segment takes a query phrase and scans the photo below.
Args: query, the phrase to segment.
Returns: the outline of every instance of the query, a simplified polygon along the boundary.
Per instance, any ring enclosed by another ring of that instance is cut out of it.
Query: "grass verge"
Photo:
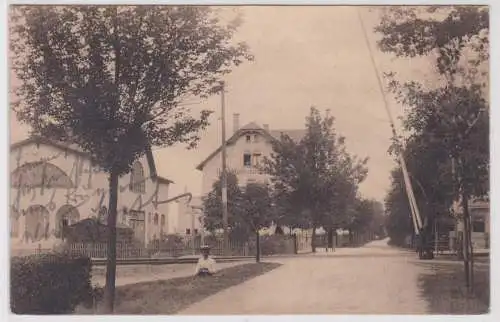
[[[421,275],[419,281],[423,296],[427,300],[431,314],[448,314],[461,315],[468,314],[475,315],[488,313],[490,304],[490,277],[489,266],[483,265],[474,267],[474,290],[473,294],[469,294],[465,286],[465,277],[462,265],[452,264],[439,264],[430,264],[428,274]]]
[[[117,287],[115,307],[115,314],[164,315],[174,314],[179,311],[189,306],[221,291],[225,289],[239,284],[270,271],[282,265],[275,263],[248,263],[220,270],[217,275],[211,278],[200,278],[186,277],[133,284]],[[89,311],[85,312],[79,311],[78,314],[90,314],[95,313]]]

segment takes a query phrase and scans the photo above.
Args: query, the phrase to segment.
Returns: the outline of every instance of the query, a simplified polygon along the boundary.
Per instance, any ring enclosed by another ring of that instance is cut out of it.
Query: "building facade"
[[[179,200],[178,211],[178,218],[177,222],[176,233],[186,235],[199,235],[204,234],[202,212],[202,197],[197,197],[187,198],[188,197]]]
[[[108,175],[92,163],[88,154],[82,151],[78,147],[61,144],[43,138],[35,137],[11,145],[10,154],[11,175],[10,182],[10,210],[11,244],[13,248],[28,248],[38,244],[48,247],[62,237],[61,230],[64,225],[71,225],[86,218],[96,218],[105,224],[107,220],[108,192]],[[168,199],[171,181],[157,175],[152,153],[149,149],[146,154],[134,163],[130,173],[119,178],[117,226],[133,228],[136,241],[146,244],[168,230],[168,204],[160,202]]]
[[[260,126],[254,122],[249,123],[242,127],[239,126],[239,114],[233,114],[233,133],[230,138],[226,141],[226,163],[228,171],[235,172],[240,186],[245,186],[249,183],[269,183],[270,176],[262,170],[263,161],[266,157],[270,158],[273,151],[273,142],[280,139],[282,134],[287,136],[296,141],[300,141],[305,134],[305,130],[298,129],[294,130],[271,130],[267,124]],[[202,198],[206,196],[213,188],[213,184],[220,178],[222,162],[222,146],[220,146],[197,166],[197,170],[202,171],[202,196],[195,204],[195,211],[199,210],[198,204],[202,205]],[[267,229],[263,229],[261,233],[265,234],[274,232],[276,227],[273,225]],[[288,228],[282,227],[285,233],[288,233]],[[191,216],[182,216],[187,220]],[[201,219],[194,222],[202,222]]]
[[[490,231],[490,205],[489,200],[471,200],[469,203],[469,210],[471,218],[471,236],[473,247],[476,249],[489,249]],[[463,220],[457,220],[454,231],[450,232],[450,237],[455,238],[456,234],[464,231],[464,227]],[[459,216],[462,212],[460,207],[456,206],[456,212]]]
[[[234,172],[237,176],[239,184],[243,186],[252,182],[260,182],[265,183],[269,181],[269,176],[260,169],[260,167],[265,157],[270,157],[272,152],[272,142],[280,139],[281,134],[285,134],[297,141],[301,139],[305,133],[305,130],[271,130],[267,124],[260,126],[253,122],[239,128],[239,114],[233,115],[233,134],[226,142],[226,161],[228,170]],[[212,189],[214,183],[219,179],[221,170],[222,160],[222,146],[221,146],[211,154],[197,166],[197,170],[202,171],[202,196],[206,196]]]

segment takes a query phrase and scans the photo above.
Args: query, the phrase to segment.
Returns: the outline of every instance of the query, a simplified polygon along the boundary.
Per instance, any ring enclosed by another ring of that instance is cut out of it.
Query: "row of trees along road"
[[[258,237],[258,231],[273,223],[291,228],[312,229],[313,239],[317,228],[323,227],[325,230],[348,229],[351,233],[372,230],[383,234],[383,206],[375,201],[362,199],[358,191],[359,185],[367,176],[367,159],[360,159],[348,153],[344,138],[336,133],[334,126],[334,118],[328,114],[322,116],[318,110],[313,107],[306,119],[306,134],[300,141],[296,142],[286,135],[282,135],[279,140],[273,140],[273,152],[270,158],[266,159],[261,169],[270,176],[270,184],[250,184],[243,188],[238,185],[236,174],[228,174],[228,199],[229,227],[233,232],[250,231]],[[204,199],[205,217],[204,224],[207,229],[212,231],[222,228],[220,180],[215,183],[212,192]],[[315,251],[314,242],[311,249]]]
[[[129,172],[132,164],[152,146],[166,147],[179,142],[194,148],[199,139],[198,133],[208,125],[211,112],[205,109],[196,117],[180,102],[195,97],[206,97],[220,91],[222,78],[236,66],[252,58],[246,45],[231,40],[238,26],[238,19],[227,24],[219,20],[210,7],[138,6],[12,6],[11,11],[11,34],[12,65],[20,84],[15,90],[16,100],[12,106],[19,120],[29,125],[33,133],[59,141],[76,144],[91,155],[94,162],[109,174],[109,214],[107,223],[110,228],[106,271],[105,306],[109,312],[113,312],[115,287],[116,263],[116,223],[119,177]]]
[[[472,198],[489,197],[489,80],[488,76],[489,54],[489,12],[487,7],[475,6],[464,6],[444,7],[434,6],[430,7],[394,7],[383,12],[381,22],[375,29],[382,37],[378,43],[380,49],[400,57],[426,56],[435,63],[435,86],[427,87],[417,81],[402,83],[396,80],[396,75],[388,73],[389,87],[398,101],[406,107],[403,123],[405,132],[404,156],[407,160],[418,202],[428,220],[424,231],[429,235],[434,220],[439,216],[450,213],[450,206],[455,202],[460,202],[465,229],[464,259],[466,282],[468,286],[472,286],[472,252],[470,215],[468,202]],[[408,216],[409,208],[401,182],[400,169],[393,171],[392,188],[386,200],[386,208],[389,214],[388,229],[392,238],[398,239],[399,230],[408,230],[410,224]],[[390,150],[394,153],[402,148],[396,144]]]

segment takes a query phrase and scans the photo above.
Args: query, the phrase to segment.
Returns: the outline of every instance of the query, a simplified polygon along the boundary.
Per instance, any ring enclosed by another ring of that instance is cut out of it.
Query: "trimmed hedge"
[[[67,314],[73,312],[77,305],[83,303],[91,306],[94,291],[91,284],[91,260],[87,257],[76,257],[66,253],[60,254],[50,254],[36,255],[24,257],[15,257],[11,259],[11,311],[16,314]]]

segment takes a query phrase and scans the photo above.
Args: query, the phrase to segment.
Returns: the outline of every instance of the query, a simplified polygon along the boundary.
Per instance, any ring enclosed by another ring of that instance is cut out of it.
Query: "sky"
[[[232,113],[239,113],[241,127],[247,123],[269,124],[270,129],[291,129],[304,128],[305,118],[312,105],[323,111],[330,108],[330,114],[336,118],[335,126],[338,132],[345,137],[348,149],[352,154],[369,158],[367,179],[361,184],[360,191],[363,196],[383,201],[390,184],[390,171],[396,165],[387,152],[390,142],[391,133],[383,99],[358,16],[358,9],[361,14],[379,72],[396,72],[401,80],[432,81],[434,73],[430,58],[397,59],[390,55],[381,53],[376,47],[377,35],[372,31],[379,18],[378,13],[361,7],[349,6],[286,7],[270,6],[260,6],[230,8],[229,14],[236,10],[243,15],[243,23],[235,37],[246,42],[255,58],[254,62],[247,62],[235,69],[226,79],[227,88],[226,105],[227,133],[232,134]],[[205,100],[196,100],[196,104],[191,106],[193,113],[206,109],[214,110],[209,128],[202,133],[202,140],[195,150],[187,150],[185,146],[179,145],[154,151],[156,164],[159,174],[174,181],[172,195],[188,190],[197,196],[201,191],[201,173],[194,168],[221,144],[220,98],[215,96]],[[14,114],[10,112],[11,143],[26,138],[28,129],[19,124]],[[403,108],[388,95],[390,110],[395,117],[402,115]],[[12,79],[10,84],[15,84],[16,80]]]

